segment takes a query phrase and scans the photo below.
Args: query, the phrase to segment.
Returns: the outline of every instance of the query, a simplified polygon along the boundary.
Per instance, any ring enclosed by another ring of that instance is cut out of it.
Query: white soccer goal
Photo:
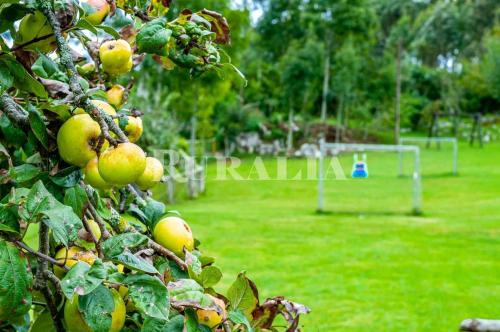
[[[452,169],[453,175],[458,175],[458,142],[456,138],[452,137],[434,137],[430,138],[418,137],[400,137],[400,142],[403,146],[407,143],[426,143],[428,147],[431,143],[435,143],[439,145],[442,143],[450,143],[452,146]],[[403,154],[399,152],[399,172],[400,176],[403,175]]]
[[[350,152],[361,153],[370,151],[377,152],[396,152],[401,154],[405,152],[414,154],[413,183],[413,195],[412,212],[415,214],[422,214],[422,188],[421,179],[420,156],[420,149],[418,146],[408,145],[393,145],[371,144],[355,144],[333,143],[328,143],[323,139],[319,140],[320,151],[319,156],[318,179],[318,212],[324,211],[324,159],[329,151],[332,155],[337,155],[343,152]]]

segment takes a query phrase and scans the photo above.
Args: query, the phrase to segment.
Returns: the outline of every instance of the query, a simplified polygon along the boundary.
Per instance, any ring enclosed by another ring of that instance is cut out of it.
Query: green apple
[[[141,136],[143,132],[143,126],[142,119],[139,117],[128,116],[127,119],[128,120],[127,124],[124,129],[124,131],[131,142],[137,142]]]
[[[39,50],[44,53],[48,53],[54,51],[56,47],[55,38],[52,28],[44,14],[40,11],[36,11],[27,15],[21,20],[16,41],[16,45],[22,45],[28,43],[37,38],[51,35],[53,36],[28,45],[24,49],[35,50]]]
[[[59,130],[57,136],[57,144],[60,156],[67,163],[81,167],[85,167],[90,160],[96,157],[96,151],[94,150],[97,145],[101,130],[99,124],[92,119],[88,114],[78,114],[73,116],[64,123]],[[109,145],[106,141],[102,146],[103,151]]]
[[[110,11],[110,6],[106,0],[83,0],[82,3],[83,8],[86,14],[85,18],[91,23],[95,25],[99,25],[106,17]]]
[[[192,232],[188,224],[181,218],[173,216],[169,216],[160,220],[156,225],[153,232],[153,236],[156,242],[175,253],[177,256],[184,256],[184,248],[191,252],[194,248],[194,240]]]
[[[96,258],[95,254],[91,251],[86,251],[85,249],[75,246],[67,248],[63,247],[57,252],[54,258],[58,261],[65,264],[66,267],[70,268],[75,265],[78,261],[82,261],[92,265]],[[54,264],[54,274],[61,279],[66,274],[66,270]]]
[[[98,169],[101,176],[106,182],[119,186],[123,186],[135,182],[139,176],[143,173],[146,167],[146,156],[143,150],[138,146],[133,143],[128,142],[119,144],[115,147],[110,148],[103,152],[99,158]]]
[[[78,306],[78,300],[79,296],[75,294],[71,300],[67,300],[64,307],[64,319],[66,323],[67,332],[93,332],[93,331],[84,320]],[[110,289],[113,299],[114,305],[114,309],[111,315],[111,326],[108,332],[120,332],[124,326],[126,317],[126,308],[123,300],[118,291],[114,289]]]
[[[105,72],[111,75],[118,75],[126,73],[130,71],[133,65],[132,58],[132,50],[128,42],[122,39],[117,40],[113,40],[104,42],[100,47],[99,54],[102,65]]]
[[[84,181],[88,184],[97,189],[104,190],[112,189],[112,185],[106,182],[101,176],[98,169],[98,158],[96,157],[89,161],[83,170],[84,177]]]
[[[158,159],[151,157],[146,157],[146,167],[143,173],[136,181],[136,185],[137,184],[141,190],[146,190],[151,188],[155,186],[161,179],[164,174],[164,169],[162,163]]]

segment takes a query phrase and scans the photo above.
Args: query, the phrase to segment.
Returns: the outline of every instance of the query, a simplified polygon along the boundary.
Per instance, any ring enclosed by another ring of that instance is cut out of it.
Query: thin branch
[[[224,331],[225,332],[231,332],[231,328],[228,322],[226,321],[225,320],[222,324]]]
[[[53,273],[51,271],[47,270],[44,274],[47,279],[51,281],[55,288],[57,293],[63,296],[62,288],[60,279]]]
[[[148,240],[148,246],[153,249],[157,253],[177,263],[182,270],[187,270],[187,264],[181,259],[171,251],[165,248],[159,244],[152,240]]]
[[[13,122],[19,125],[24,127],[29,125],[28,114],[20,105],[15,102],[13,98],[6,93],[2,93],[0,97],[0,106],[4,111],[9,119]]]
[[[45,287],[41,288],[40,290],[44,296],[52,318],[57,332],[64,332],[67,330],[65,330],[61,320],[59,319],[58,314],[58,310],[52,293],[51,293],[49,288],[48,288],[46,284]]]
[[[92,216],[93,220],[97,223],[101,231],[101,239],[105,240],[111,237],[111,235],[108,230],[107,230],[104,222],[90,201],[88,205],[88,210]]]
[[[12,242],[19,247],[25,250],[29,253],[52,264],[68,270],[69,269],[65,266],[64,262],[61,262],[51,257],[40,252],[34,250],[28,246],[24,243],[18,240]]]

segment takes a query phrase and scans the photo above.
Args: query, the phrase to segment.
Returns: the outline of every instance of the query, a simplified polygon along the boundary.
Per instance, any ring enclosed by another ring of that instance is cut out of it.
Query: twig
[[[13,98],[6,93],[2,93],[0,97],[0,106],[5,112],[9,119],[13,122],[21,126],[29,126],[28,114],[22,107],[15,102]]]
[[[187,264],[181,259],[171,251],[165,248],[159,244],[152,240],[148,240],[148,246],[154,250],[159,254],[177,263],[182,270],[187,270]]]
[[[90,201],[88,205],[88,210],[92,216],[93,220],[97,223],[101,231],[101,239],[105,240],[111,237],[111,235],[108,230],[107,230],[104,222],[99,215],[95,208]]]
[[[12,242],[19,247],[25,250],[29,253],[52,264],[63,268],[68,269],[65,265],[64,262],[61,262],[51,257],[40,252],[36,251],[29,247],[24,243],[18,240]]]
[[[224,331],[225,332],[231,332],[231,328],[228,322],[226,321],[225,320],[222,324]]]
[[[61,283],[60,279],[53,273],[50,271],[48,270],[44,272],[46,278],[51,281],[55,288],[57,293],[61,295],[62,297],[63,293],[62,290]]]
[[[43,258],[39,257],[38,260],[38,267],[36,275],[35,284],[35,288],[41,291],[44,296],[55,326],[57,332],[64,332],[65,330],[61,321],[58,315],[58,310],[55,301],[54,297],[48,286],[46,281],[48,269],[48,261]],[[43,221],[40,223],[39,236],[39,250],[42,255],[48,256],[49,250],[49,229],[47,225]]]

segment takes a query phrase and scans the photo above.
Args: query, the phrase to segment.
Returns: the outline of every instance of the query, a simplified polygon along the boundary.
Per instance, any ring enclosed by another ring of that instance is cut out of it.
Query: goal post
[[[426,143],[428,147],[432,143],[440,144],[441,143],[450,143],[452,146],[452,172],[454,176],[458,175],[458,142],[457,138],[451,137],[434,137],[430,138],[426,137],[427,138],[421,137],[402,137],[399,144],[404,145],[407,143]],[[403,174],[403,154],[399,152],[399,175],[402,176]]]
[[[333,155],[337,155],[343,152],[395,152],[400,154],[407,153],[412,153],[414,156],[413,178],[412,203],[412,212],[415,214],[422,214],[422,189],[421,178],[420,155],[420,149],[418,146],[410,145],[395,145],[373,144],[358,144],[336,143],[329,143],[322,139],[319,142],[319,150],[318,183],[318,201],[317,212],[324,212],[324,163],[325,157],[330,150]]]

